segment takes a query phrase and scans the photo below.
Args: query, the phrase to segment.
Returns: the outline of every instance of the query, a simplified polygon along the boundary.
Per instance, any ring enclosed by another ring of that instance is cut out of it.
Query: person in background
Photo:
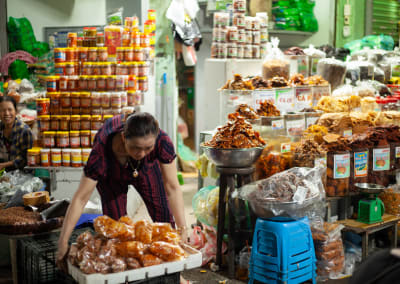
[[[17,109],[16,101],[12,97],[6,96],[4,97],[0,97],[0,164],[0,170],[6,169],[8,171],[18,169],[23,169],[27,163],[27,150],[33,147],[33,136],[30,127],[16,117]]]

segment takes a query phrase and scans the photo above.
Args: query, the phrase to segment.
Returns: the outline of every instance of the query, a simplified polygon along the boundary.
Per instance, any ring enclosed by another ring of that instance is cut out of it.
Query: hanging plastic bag
[[[217,226],[218,220],[218,213],[219,191],[219,187],[212,186],[208,186],[201,189],[195,194],[192,200],[192,205],[196,218],[203,223],[210,226]]]
[[[262,73],[264,80],[268,80],[274,77],[282,77],[289,81],[290,65],[288,61],[284,59],[284,54],[279,48],[279,39],[275,37],[271,37],[271,48],[267,50],[267,54],[264,60],[262,67]]]

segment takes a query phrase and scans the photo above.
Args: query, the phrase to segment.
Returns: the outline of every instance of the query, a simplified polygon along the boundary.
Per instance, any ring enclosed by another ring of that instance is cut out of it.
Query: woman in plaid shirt
[[[74,196],[66,214],[58,245],[57,263],[59,267],[63,269],[64,261],[68,248],[68,240],[81,214],[95,187],[101,196],[103,213],[115,219],[127,214],[126,209],[128,185],[133,185],[144,200],[150,215],[155,222],[166,222],[175,223],[182,234],[182,238],[186,239],[186,225],[183,198],[177,177],[177,172],[175,160],[176,156],[172,142],[166,133],[159,128],[158,123],[153,116],[147,113],[136,113],[127,118],[123,115],[116,116],[106,121],[95,137],[94,144],[78,189]]]
[[[32,132],[28,125],[16,118],[17,108],[15,100],[11,97],[5,96],[7,97],[0,97],[0,170],[5,168],[6,170],[23,169],[27,163],[27,150],[33,147],[33,139]]]

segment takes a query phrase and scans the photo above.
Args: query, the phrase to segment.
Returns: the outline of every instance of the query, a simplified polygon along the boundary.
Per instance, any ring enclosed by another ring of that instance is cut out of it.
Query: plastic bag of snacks
[[[203,223],[210,226],[216,226],[218,221],[218,211],[219,191],[219,187],[212,186],[208,186],[201,189],[195,194],[192,200],[192,204],[194,211],[195,216]]]
[[[268,49],[267,55],[264,60],[262,71],[263,79],[267,80],[277,76],[278,77],[282,77],[287,80],[289,79],[290,65],[288,61],[284,59],[284,55],[279,48],[279,39],[274,37],[271,40],[271,47],[269,51]]]
[[[345,260],[344,254],[343,243],[341,237],[341,231],[344,227],[343,225],[324,222],[322,226],[312,226],[311,228],[314,245],[317,261],[317,275],[323,279],[332,278],[341,274],[344,268]],[[315,223],[312,225],[316,225]]]
[[[389,188],[384,190],[379,196],[380,200],[381,199],[384,204],[385,208],[385,213],[394,215],[399,216],[400,216],[400,191],[398,187],[394,188]]]

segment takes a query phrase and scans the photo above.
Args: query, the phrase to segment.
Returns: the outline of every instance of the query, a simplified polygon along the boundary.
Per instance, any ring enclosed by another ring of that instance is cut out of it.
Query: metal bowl
[[[264,147],[247,148],[239,149],[222,149],[209,147],[202,144],[201,146],[207,156],[216,166],[232,168],[236,168],[249,167],[253,165],[257,160],[260,156],[264,148]]]
[[[366,183],[356,183],[355,186],[356,187],[360,189],[358,190],[362,193],[369,194],[378,194],[382,192],[385,188],[384,186],[378,184]]]

